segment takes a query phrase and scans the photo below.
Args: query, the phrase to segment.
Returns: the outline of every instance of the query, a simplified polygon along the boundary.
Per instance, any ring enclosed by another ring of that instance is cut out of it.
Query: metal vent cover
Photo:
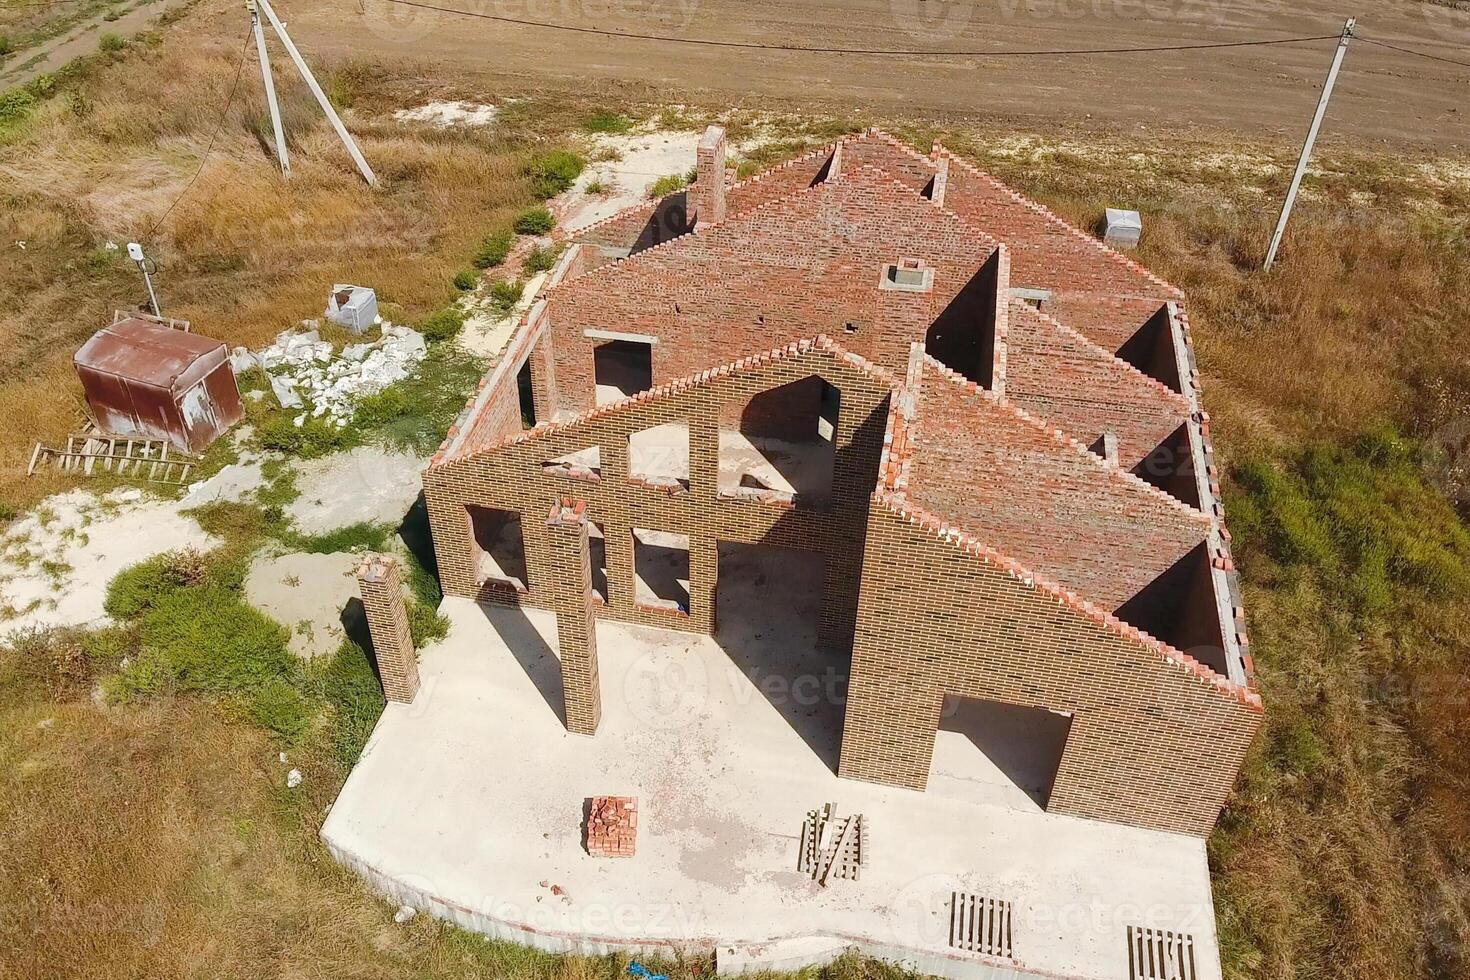
[[[1002,958],[1012,958],[1012,902],[956,891],[951,894],[950,947]]]
[[[1193,937],[1189,934],[1128,925],[1129,974],[1130,980],[1197,980]]]

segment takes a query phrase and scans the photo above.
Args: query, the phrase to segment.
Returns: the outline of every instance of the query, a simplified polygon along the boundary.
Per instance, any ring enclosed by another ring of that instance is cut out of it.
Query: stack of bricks
[[[637,799],[632,797],[598,796],[591,799],[586,826],[586,847],[589,854],[595,857],[633,857],[636,851],[637,819]]]
[[[387,555],[367,554],[357,572],[360,592],[384,694],[387,700],[408,703],[414,699],[420,684],[416,653],[413,643],[396,559]]]

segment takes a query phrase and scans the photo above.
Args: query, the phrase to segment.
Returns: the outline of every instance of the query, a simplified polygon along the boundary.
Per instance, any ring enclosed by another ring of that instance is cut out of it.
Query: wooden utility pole
[[[277,155],[283,175],[290,176],[290,164],[268,52],[256,0],[246,0],[246,6],[250,13],[263,78],[264,86],[272,122]]]
[[[321,88],[305,61],[287,33],[284,25],[275,13],[268,0],[254,0],[259,8],[263,12],[324,113],[332,124],[338,136],[357,166],[365,181],[371,186],[376,185],[376,177],[357,145]]]
[[[1334,85],[1356,22],[1356,18],[1348,18],[1345,24],[1334,53],[1330,68],[1293,177],[1264,263],[1264,267],[1267,271],[1272,267],[1279,249],[1292,208],[1311,155]]]

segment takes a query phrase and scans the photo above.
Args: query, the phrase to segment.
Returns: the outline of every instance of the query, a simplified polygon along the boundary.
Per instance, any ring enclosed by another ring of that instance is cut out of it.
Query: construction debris
[[[418,331],[383,321],[379,340],[347,346],[340,353],[315,330],[286,331],[277,336],[275,343],[256,353],[237,347],[230,357],[239,370],[258,366],[267,373],[273,394],[284,409],[304,409],[295,422],[300,426],[309,417],[324,417],[339,428],[352,419],[356,400],[409,377],[428,350],[426,342]]]
[[[601,796],[591,798],[586,825],[586,847],[589,854],[595,857],[631,857],[635,855],[637,827],[637,799],[629,797]]]
[[[1108,208],[1105,211],[1103,238],[1109,245],[1131,249],[1137,246],[1141,237],[1142,223],[1139,211]]]
[[[329,296],[325,316],[330,320],[356,334],[361,334],[380,322],[375,291],[369,288],[347,284],[336,284]]]
[[[867,850],[866,826],[862,814],[855,814],[845,818],[835,818],[834,813],[835,804],[828,803],[817,809],[809,811],[803,825],[798,862],[798,870],[809,875],[825,888],[833,878],[858,881]]]

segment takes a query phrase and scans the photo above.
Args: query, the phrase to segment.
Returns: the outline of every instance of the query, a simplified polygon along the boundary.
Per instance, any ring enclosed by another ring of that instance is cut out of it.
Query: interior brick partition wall
[[[817,636],[824,647],[845,649],[852,639],[868,501],[877,479],[890,398],[896,379],[824,337],[796,343],[689,377],[561,423],[541,426],[458,457],[437,457],[424,476],[424,487],[443,592],[485,602],[550,608],[545,592],[552,571],[544,504],[573,492],[586,503],[585,517],[604,529],[609,597],[597,615],[638,624],[708,633],[713,631],[717,573],[716,542],[759,544],[817,552],[824,556],[823,612]],[[834,436],[835,455],[830,503],[818,509],[718,493],[719,429],[726,406],[815,375],[839,389],[841,406]],[[634,594],[632,528],[687,534],[690,544],[690,602],[687,614],[635,602]],[[520,513],[529,581],[525,594],[494,580],[477,581],[476,554],[466,504]],[[628,436],[654,426],[681,421],[689,425],[689,488],[672,492],[628,476]],[[600,473],[580,475],[543,467],[545,462],[595,445],[600,449]]]
[[[565,724],[570,732],[586,735],[594,735],[601,720],[601,694],[596,641],[594,603],[589,552],[589,535],[584,502],[567,497],[553,506],[546,521],[548,567],[541,579],[546,603],[556,613],[559,660],[563,684]]]
[[[396,559],[391,556],[368,554],[359,567],[357,577],[380,679],[387,699],[405,703],[412,702],[420,686],[416,652],[413,643]]]
[[[910,498],[984,540],[988,544],[1113,611],[1208,537],[1209,517],[1105,462],[1079,445],[925,357],[917,416],[908,438],[916,445],[907,486]],[[1056,522],[1051,534],[1037,532],[1037,523],[1044,519]]]
[[[1022,302],[1011,303],[1008,338],[1011,366],[1008,371],[1006,396],[1019,407],[1047,419],[1088,445],[1109,430],[1118,437],[1120,466],[1130,470],[1163,442],[1188,418],[1190,407],[1186,398],[1054,319]]]
[[[839,765],[840,776],[924,789],[945,693],[1071,713],[1071,726],[1047,810],[1194,835],[1209,834],[1261,718],[1259,697],[1228,685],[1205,668],[1092,609],[1060,589],[1025,580],[1028,573],[948,529],[930,515],[914,516],[880,492],[870,513],[860,606]]]
[[[696,147],[696,180],[688,193],[689,205],[696,228],[709,228],[726,219],[726,138],[724,130],[716,127],[709,127],[702,136]]]

